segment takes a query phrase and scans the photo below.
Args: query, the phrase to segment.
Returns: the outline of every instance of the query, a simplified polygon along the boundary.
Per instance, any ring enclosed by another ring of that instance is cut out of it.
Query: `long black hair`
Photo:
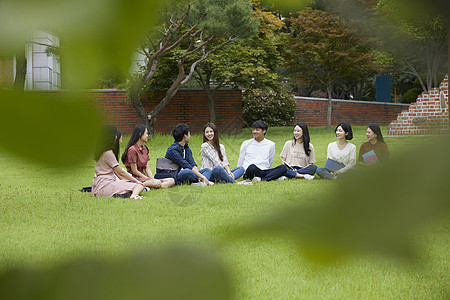
[[[310,146],[309,148],[310,142],[310,137],[308,127],[306,123],[300,122],[296,124],[295,123],[294,127],[299,126],[302,130],[302,134],[303,144],[304,150],[307,156],[309,156],[311,151]],[[293,140],[293,145],[297,144],[296,143],[296,140],[294,135]]]
[[[378,142],[381,142],[386,145],[384,141],[383,134],[382,136],[381,130],[379,126],[380,125],[375,124],[371,124],[367,127],[369,128],[375,133],[377,137],[376,138]]]
[[[220,160],[221,161],[223,162],[223,155],[221,152],[219,138],[219,134],[217,128],[214,123],[209,122],[205,124],[205,125],[203,128],[203,142],[209,142],[205,135],[205,131],[207,127],[210,127],[213,131],[214,132],[214,136],[211,142],[211,144],[217,152]]]
[[[144,125],[136,125],[133,131],[129,141],[127,145],[121,158],[122,161],[125,165],[125,163],[127,159],[128,149],[132,146],[137,143],[137,142],[145,132],[146,128],[146,126]]]
[[[103,153],[109,150],[112,150],[117,160],[118,160],[119,150],[119,145],[120,147],[119,141],[121,136],[121,132],[113,125],[104,125],[101,130],[100,134],[94,153],[94,157],[95,161],[99,160]]]

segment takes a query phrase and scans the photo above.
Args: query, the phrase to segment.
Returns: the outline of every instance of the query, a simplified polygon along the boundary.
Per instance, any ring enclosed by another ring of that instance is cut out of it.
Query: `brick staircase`
[[[448,74],[447,74],[438,88],[431,89],[427,92],[423,92],[418,98],[416,102],[411,103],[408,110],[403,111],[398,115],[396,120],[390,123],[388,127],[388,136],[413,135],[445,134],[449,132],[449,115],[448,92]]]

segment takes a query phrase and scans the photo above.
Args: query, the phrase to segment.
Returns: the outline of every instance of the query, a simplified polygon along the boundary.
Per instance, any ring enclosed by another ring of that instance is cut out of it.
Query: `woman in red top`
[[[171,178],[159,179],[155,179],[148,163],[150,159],[149,156],[149,151],[146,145],[144,145],[148,140],[148,133],[147,128],[143,125],[136,125],[131,136],[127,146],[122,156],[122,162],[126,165],[127,171],[142,182],[145,182],[145,187],[158,188],[165,188],[173,186],[176,182]]]
[[[367,129],[366,136],[368,141],[362,144],[359,151],[358,160],[359,165],[367,165],[378,162],[383,162],[389,158],[389,151],[386,144],[385,145],[384,139],[379,126],[375,124],[370,124]],[[364,159],[363,155],[368,153],[373,150],[377,158],[368,162]]]

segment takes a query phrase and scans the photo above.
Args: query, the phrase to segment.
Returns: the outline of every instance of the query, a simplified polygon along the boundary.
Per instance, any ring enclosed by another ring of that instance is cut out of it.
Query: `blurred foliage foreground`
[[[319,262],[328,262],[348,254],[361,253],[379,253],[404,257],[415,257],[412,238],[420,225],[435,219],[448,216],[450,207],[449,194],[450,138],[446,136],[412,151],[403,157],[384,166],[368,168],[350,175],[336,183],[335,190],[321,206],[302,207],[275,214],[270,218],[244,230],[237,228],[234,239],[250,233],[281,232],[291,233],[307,256]],[[233,296],[227,274],[217,258],[202,250],[181,247],[143,254],[115,262],[90,261],[76,262],[50,270],[10,270],[0,275],[0,299],[122,299],[165,298],[226,299]],[[28,33],[41,28],[48,28],[64,38],[65,45],[62,65],[70,76],[66,84],[75,89],[87,88],[102,73],[111,69],[126,72],[130,55],[140,39],[152,23],[152,17],[160,1],[48,1],[2,1],[0,12],[0,56],[8,57],[25,44]],[[0,146],[28,158],[52,165],[66,166],[87,156],[92,146],[92,132],[97,126],[99,118],[92,109],[88,109],[82,102],[74,100],[57,101],[41,96],[1,90],[0,95],[0,124],[3,130]],[[28,145],[36,145],[31,150]]]

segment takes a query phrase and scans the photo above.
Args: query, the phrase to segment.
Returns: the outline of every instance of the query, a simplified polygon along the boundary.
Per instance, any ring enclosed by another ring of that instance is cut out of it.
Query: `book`
[[[376,153],[375,154],[374,150],[372,150],[362,155],[363,158],[366,164],[375,163],[379,162],[378,161],[378,159]]]
[[[343,168],[346,166],[332,159],[328,158],[324,168],[331,172],[334,172]]]

